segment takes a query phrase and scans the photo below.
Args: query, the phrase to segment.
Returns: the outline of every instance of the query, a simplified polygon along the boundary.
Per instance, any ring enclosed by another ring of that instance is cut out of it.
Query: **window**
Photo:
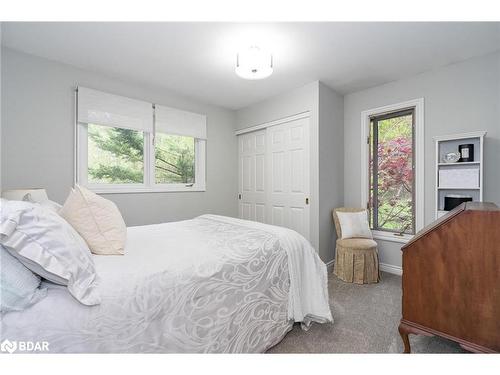
[[[155,148],[156,159],[155,162],[155,178],[157,184],[176,183],[193,184],[195,181],[195,139],[191,137],[163,134],[161,133],[156,133]]]
[[[414,169],[414,108],[371,117],[369,142],[370,150],[369,173],[369,202],[368,206],[370,222],[372,229],[382,231],[393,232],[401,234],[415,234]]]
[[[205,191],[205,162],[206,120],[205,116],[100,92],[85,88],[79,87],[77,97],[77,121],[76,182],[96,192],[105,193],[162,191]]]
[[[88,124],[88,184],[142,184],[144,181],[144,137],[143,132],[133,130]]]
[[[361,187],[361,204],[368,209],[370,224],[373,232],[374,238],[396,242],[407,242],[415,232],[423,228],[424,224],[424,99],[416,99],[404,102],[363,111],[361,115]]]

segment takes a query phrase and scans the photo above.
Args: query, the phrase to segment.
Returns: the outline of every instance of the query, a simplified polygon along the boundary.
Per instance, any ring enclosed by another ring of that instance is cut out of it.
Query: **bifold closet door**
[[[310,183],[309,118],[303,118],[267,128],[268,151],[267,156],[267,173],[269,184],[269,188],[267,196],[268,218],[268,223],[290,228],[302,234],[305,238],[309,239],[310,214],[309,203]]]
[[[239,218],[292,228],[309,239],[310,212],[309,205],[310,180],[309,161],[309,118],[304,118],[272,126],[265,129],[243,134],[238,136],[239,150]]]
[[[266,180],[265,176],[266,172],[266,129],[249,133],[238,136],[239,150],[239,217],[243,219],[258,221],[266,224]]]

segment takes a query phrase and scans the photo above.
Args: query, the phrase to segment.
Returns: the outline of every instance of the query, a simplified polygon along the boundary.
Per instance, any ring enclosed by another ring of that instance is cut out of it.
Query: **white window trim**
[[[424,227],[424,175],[424,169],[425,165],[424,150],[425,141],[424,134],[424,99],[420,98],[403,102],[367,110],[361,112],[361,201],[362,207],[367,207],[369,200],[369,145],[367,141],[370,133],[370,117],[390,112],[393,112],[410,108],[415,108],[415,180],[415,228],[417,232]],[[406,234],[401,236],[395,233],[380,231],[373,231],[373,235],[375,239],[403,243],[407,242],[414,236]]]
[[[75,152],[75,184],[79,184],[98,194],[117,194],[157,192],[201,192],[206,191],[206,140],[202,139],[195,139],[195,184],[156,184],[155,179],[154,150],[152,133],[144,132],[144,183],[140,184],[88,184],[88,132],[87,124],[81,123],[76,123]]]

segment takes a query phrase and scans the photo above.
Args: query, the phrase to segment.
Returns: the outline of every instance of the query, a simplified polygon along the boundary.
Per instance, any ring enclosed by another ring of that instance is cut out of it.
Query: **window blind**
[[[153,132],[153,114],[152,103],[142,101],[103,92],[79,86],[78,89],[78,100],[77,104],[78,112],[78,122],[83,123],[90,123],[100,125],[117,127],[149,132]]]
[[[158,132],[176,135],[187,136],[193,137],[199,139],[206,139],[207,135],[206,116],[200,114],[194,113],[159,105],[155,105],[155,123],[156,131]]]

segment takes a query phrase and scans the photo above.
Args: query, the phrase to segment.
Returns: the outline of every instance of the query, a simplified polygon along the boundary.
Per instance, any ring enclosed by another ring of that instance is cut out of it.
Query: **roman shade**
[[[206,116],[200,114],[194,113],[159,105],[155,105],[155,130],[158,132],[169,134],[193,137],[199,139],[206,139],[207,137]]]
[[[77,119],[79,123],[93,124],[124,128],[147,132],[153,132],[153,112],[152,103],[128,98],[99,91],[79,86],[78,88],[77,115]]]

